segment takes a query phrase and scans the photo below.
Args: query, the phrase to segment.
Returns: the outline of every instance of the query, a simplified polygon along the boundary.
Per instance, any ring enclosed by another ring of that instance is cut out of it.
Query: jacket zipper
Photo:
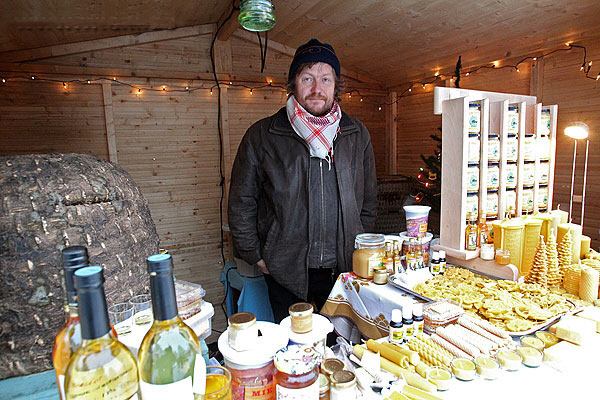
[[[321,198],[321,209],[320,232],[320,267],[323,266],[324,250],[324,246],[325,222],[325,209],[324,190],[323,167],[323,160],[321,159],[319,164],[320,166],[320,176]]]

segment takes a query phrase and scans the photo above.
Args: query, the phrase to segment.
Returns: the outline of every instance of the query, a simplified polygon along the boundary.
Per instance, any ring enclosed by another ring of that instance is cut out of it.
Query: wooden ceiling
[[[344,68],[370,76],[388,86],[393,86],[414,78],[430,75],[439,70],[443,73],[451,73],[460,54],[465,67],[532,54],[559,47],[564,42],[600,35],[600,0],[462,0],[458,1],[438,0],[274,0],[277,24],[269,34],[269,39],[294,48],[313,37],[333,44]],[[6,4],[0,24],[0,52],[26,49],[161,29],[166,29],[217,22],[231,5],[230,0],[112,0],[108,1],[84,0],[69,2],[53,0],[15,0]],[[588,58],[600,62],[600,54],[588,54]]]

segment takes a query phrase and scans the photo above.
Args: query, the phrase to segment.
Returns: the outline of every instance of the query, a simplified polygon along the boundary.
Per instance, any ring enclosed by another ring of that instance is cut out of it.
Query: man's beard
[[[322,107],[316,108],[313,107],[309,105],[308,100],[315,99],[315,97],[310,97],[306,99],[305,104],[302,104],[303,108],[307,111],[314,116],[319,117],[321,117],[329,113],[333,105],[333,99],[329,102],[328,103],[328,99],[321,97],[316,97],[316,99],[320,99],[325,101],[325,103]]]

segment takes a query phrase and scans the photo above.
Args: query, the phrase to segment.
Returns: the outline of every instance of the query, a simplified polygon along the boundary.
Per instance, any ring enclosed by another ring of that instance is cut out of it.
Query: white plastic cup
[[[407,232],[410,238],[411,237],[421,238],[425,236],[427,232],[428,220],[428,215],[431,207],[427,206],[415,205],[409,206],[403,206],[406,214],[406,220]]]

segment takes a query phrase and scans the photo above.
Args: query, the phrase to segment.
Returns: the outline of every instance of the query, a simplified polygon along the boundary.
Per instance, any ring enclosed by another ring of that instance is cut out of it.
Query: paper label
[[[404,338],[404,329],[402,328],[396,328],[390,327],[389,330],[389,341],[393,343],[402,343]]]
[[[115,358],[110,361],[99,368],[88,371],[79,371],[71,376],[68,388],[64,390],[69,392],[69,399],[96,400],[119,400],[130,399],[137,394],[138,388],[138,376],[135,364],[124,365],[120,359]],[[121,371],[118,375],[114,375],[114,371]]]
[[[272,381],[271,383],[265,386],[252,387],[248,387],[248,386],[244,388],[244,395],[243,400],[270,400],[273,398],[274,386]]]
[[[152,384],[140,380],[140,390],[143,400],[160,400],[169,398],[173,398],[179,400],[194,400],[194,396],[192,390],[192,377],[190,376],[176,382],[168,384]]]
[[[280,385],[276,385],[276,400],[314,400],[319,398],[319,379],[316,379],[314,383],[304,388],[296,389],[292,389],[284,387]]]
[[[372,276],[374,273],[374,269],[383,266],[381,254],[377,254],[372,256],[368,259],[368,276]]]

